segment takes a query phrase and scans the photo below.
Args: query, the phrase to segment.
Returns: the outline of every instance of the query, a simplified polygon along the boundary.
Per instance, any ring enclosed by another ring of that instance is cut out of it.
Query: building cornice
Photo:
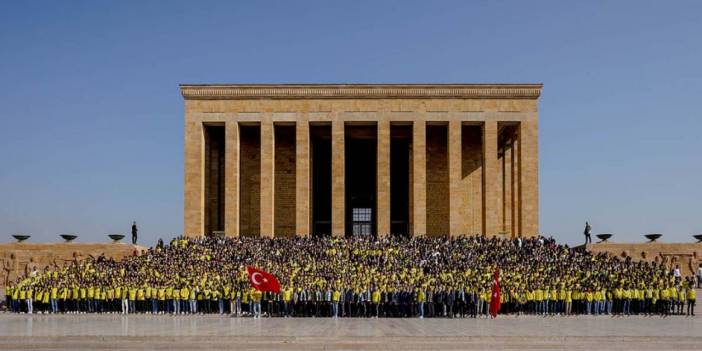
[[[200,85],[182,84],[180,87],[183,98],[187,100],[222,100],[245,99],[384,99],[391,98],[416,99],[537,99],[540,95],[543,84],[269,84],[224,84]]]

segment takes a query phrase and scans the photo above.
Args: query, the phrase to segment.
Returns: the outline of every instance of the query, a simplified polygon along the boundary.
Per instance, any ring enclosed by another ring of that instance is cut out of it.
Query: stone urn
[[[70,242],[76,239],[77,237],[77,235],[71,234],[60,234],[60,237],[64,239],[66,243]]]
[[[662,237],[662,234],[654,233],[650,234],[643,235],[649,240],[650,243],[654,242],[661,237]]]
[[[697,241],[697,243],[702,243],[702,234],[693,235],[693,239],[694,237]]]
[[[16,234],[11,236],[16,239],[18,243],[21,242],[22,242],[30,238],[31,237],[30,235],[20,234]]]
[[[118,234],[109,234],[108,237],[113,240],[113,243],[116,243],[123,239],[125,236],[126,235]]]
[[[600,243],[604,243],[613,236],[613,234],[605,233],[601,234],[597,234],[596,236],[599,240],[600,238]]]

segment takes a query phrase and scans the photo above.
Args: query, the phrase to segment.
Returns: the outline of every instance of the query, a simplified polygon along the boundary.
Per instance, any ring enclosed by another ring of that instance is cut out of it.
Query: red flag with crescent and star
[[[494,274],[494,278],[490,303],[489,309],[490,315],[494,318],[496,317],[501,307],[501,292],[499,284],[499,270],[496,270]]]
[[[253,288],[260,291],[270,291],[276,293],[280,293],[280,284],[276,277],[269,273],[254,267],[249,266],[247,267],[248,277],[250,282]]]

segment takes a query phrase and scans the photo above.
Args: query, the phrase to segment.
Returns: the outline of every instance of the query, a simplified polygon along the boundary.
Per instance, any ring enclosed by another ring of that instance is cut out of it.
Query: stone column
[[[238,237],[240,233],[239,230],[239,180],[240,176],[239,169],[239,150],[240,150],[238,122],[236,120],[226,121],[225,128],[225,217],[224,230],[226,236]]]
[[[310,143],[309,124],[306,117],[299,116],[296,125],[296,217],[296,235],[301,236],[309,236],[310,232],[310,186]]]
[[[332,119],[332,235],[338,237],[345,237],[345,134],[344,121],[336,118]]]
[[[502,181],[503,197],[502,201],[503,215],[502,231],[507,232],[511,238],[514,238],[514,232],[512,229],[513,214],[512,199],[513,195],[512,190],[512,161],[513,149],[511,145],[512,141],[510,140],[505,142],[502,163]]]
[[[260,237],[274,237],[274,231],[274,173],[275,155],[274,126],[269,114],[262,118],[260,130],[260,150],[261,154],[260,187]]]
[[[449,180],[449,236],[457,236],[465,233],[464,219],[461,214],[464,213],[463,208],[465,204],[465,194],[461,185],[462,173],[462,124],[460,120],[450,120],[448,127],[448,158]]]
[[[498,185],[498,166],[497,143],[497,136],[498,130],[496,121],[485,121],[483,125],[483,221],[483,232],[487,235],[494,235],[498,234]]]
[[[520,188],[520,170],[521,168],[519,163],[520,147],[519,129],[515,133],[514,138],[512,143],[511,174],[512,190],[511,188],[512,196],[511,200],[512,214],[512,232],[514,236],[521,236],[521,223]]]
[[[377,220],[377,233],[380,238],[390,234],[391,223],[390,218],[390,123],[386,120],[379,120],[377,126],[377,212],[376,216]]]
[[[426,122],[423,120],[413,121],[412,157],[413,203],[411,235],[422,236],[426,236]]]
[[[520,166],[520,183],[521,235],[526,236],[534,236],[539,234],[539,213],[538,182],[538,139],[537,120],[535,118],[520,122],[520,141],[521,141],[519,158]]]
[[[184,141],[185,151],[184,159],[185,163],[184,186],[184,235],[193,237],[204,235],[204,139],[203,126],[201,121],[191,121],[187,115],[186,118]]]

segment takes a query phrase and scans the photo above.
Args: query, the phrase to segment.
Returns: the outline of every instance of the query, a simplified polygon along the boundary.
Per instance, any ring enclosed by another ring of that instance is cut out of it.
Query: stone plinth
[[[702,263],[702,243],[664,243],[660,242],[644,243],[617,243],[607,242],[586,245],[587,250],[596,253],[605,252],[620,257],[630,257],[634,260],[642,260],[649,261],[664,262],[668,268],[673,269],[675,265],[679,265],[683,275],[692,275]]]
[[[75,259],[83,259],[92,256],[96,257],[102,254],[111,258],[120,259],[126,256],[138,254],[146,250],[144,247],[125,243],[0,243],[0,258],[2,258],[2,271],[0,271],[0,287],[5,287],[10,281],[14,281],[17,277],[31,271],[35,267],[40,270],[54,263],[61,266]]]

